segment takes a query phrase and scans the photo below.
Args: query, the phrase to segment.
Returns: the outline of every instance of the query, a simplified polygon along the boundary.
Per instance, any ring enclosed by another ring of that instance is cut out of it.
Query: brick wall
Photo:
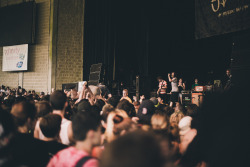
[[[0,69],[0,85],[6,85],[12,87],[16,87],[21,84],[26,90],[35,90],[38,92],[43,91],[48,92],[51,84],[51,77],[55,77],[56,87],[56,89],[61,89],[63,83],[68,83],[81,81],[83,76],[83,34],[84,0],[59,0],[57,6],[58,11],[57,16],[57,29],[56,33],[57,39],[56,46],[56,54],[52,54],[56,57],[56,63],[52,65],[57,67],[56,68],[55,76],[50,76],[49,74],[50,68],[48,64],[49,63],[50,35],[50,0],[36,0],[37,7],[36,28],[36,43],[33,45],[29,45],[29,64],[27,72],[3,72]],[[1,7],[8,5],[18,4],[23,2],[23,0],[1,0]],[[0,66],[2,69],[2,47],[0,47]]]
[[[69,83],[81,81],[83,77],[83,20],[84,20],[83,16],[83,12],[84,0],[60,0],[58,8],[58,26],[57,49],[57,59],[56,82],[56,88],[61,89],[63,83]]]
[[[48,67],[47,63],[48,63],[49,39],[49,26],[50,4],[50,0],[36,0],[37,5],[36,30],[36,44],[32,45],[29,45],[28,58],[28,72],[4,72],[0,69],[0,85],[6,85],[12,87],[16,87],[23,84],[23,87],[28,90],[35,90],[39,92],[42,91],[48,92]],[[1,7],[8,5],[18,4],[23,2],[23,0],[1,0]],[[2,69],[2,58],[3,54],[2,51],[3,47],[0,47],[0,66]],[[21,74],[21,80],[19,78]]]

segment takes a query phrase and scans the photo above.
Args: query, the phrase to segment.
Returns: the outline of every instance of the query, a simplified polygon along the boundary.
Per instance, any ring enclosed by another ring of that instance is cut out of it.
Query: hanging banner
[[[3,47],[3,56],[2,67],[2,71],[23,71],[28,70],[28,44],[25,44],[23,45],[7,46]]]
[[[250,0],[195,0],[195,35],[196,39],[204,38],[212,36],[217,35],[233,32],[243,30],[250,28]]]

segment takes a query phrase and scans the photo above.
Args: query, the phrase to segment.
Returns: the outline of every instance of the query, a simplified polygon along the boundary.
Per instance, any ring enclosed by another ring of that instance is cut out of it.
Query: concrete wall
[[[35,44],[29,46],[29,63],[27,72],[4,72],[0,69],[0,85],[4,85],[14,87],[21,86],[28,90],[32,90],[49,92],[53,86],[57,89],[61,89],[61,83],[67,83],[81,81],[83,74],[83,34],[84,4],[84,0],[36,0],[37,11],[36,22],[36,34],[35,38],[36,40]],[[0,7],[22,3],[24,0],[1,0]],[[0,68],[2,68],[2,56],[3,54],[2,47],[0,47]]]

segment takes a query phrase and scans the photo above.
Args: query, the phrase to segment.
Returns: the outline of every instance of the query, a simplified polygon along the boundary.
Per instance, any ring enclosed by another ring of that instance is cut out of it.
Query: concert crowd
[[[129,91],[125,88],[121,97],[108,93],[101,87],[90,85],[85,82],[81,90],[73,88],[68,91],[54,90],[49,94],[42,92],[38,95],[35,91],[28,91],[20,87],[11,89],[2,85],[0,89],[0,166],[25,166],[72,167],[76,166],[89,167],[205,167],[244,166],[250,157],[249,150],[249,120],[249,108],[247,98],[243,98],[242,93],[236,85],[226,90],[207,93],[201,105],[191,104],[184,106],[175,88],[180,86],[175,78],[174,74],[169,74],[168,78],[171,83],[172,90],[169,104],[165,102],[165,84],[161,77],[157,78],[159,82],[158,96],[146,99],[143,95],[139,99],[129,97]]]

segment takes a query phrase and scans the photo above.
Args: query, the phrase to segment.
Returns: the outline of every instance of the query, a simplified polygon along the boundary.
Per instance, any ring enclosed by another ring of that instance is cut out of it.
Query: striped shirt
[[[165,80],[161,80],[163,81],[159,82],[159,87],[161,90],[160,89],[160,94],[166,94],[166,88],[161,88],[163,87],[167,87],[167,82]]]

